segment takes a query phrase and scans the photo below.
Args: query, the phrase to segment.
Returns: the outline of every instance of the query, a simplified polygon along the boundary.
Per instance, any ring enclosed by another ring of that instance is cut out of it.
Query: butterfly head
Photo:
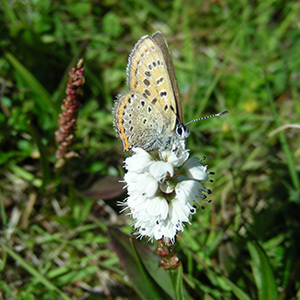
[[[177,124],[175,128],[175,133],[178,139],[186,139],[189,135],[190,131],[189,133],[189,130],[185,127],[186,126],[180,123],[177,123]]]

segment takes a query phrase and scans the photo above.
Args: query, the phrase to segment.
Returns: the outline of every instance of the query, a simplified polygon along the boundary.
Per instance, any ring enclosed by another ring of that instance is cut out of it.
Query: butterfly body
[[[115,102],[114,113],[114,124],[118,134],[123,144],[124,151],[128,151],[135,147],[140,147],[147,151],[157,150],[161,151],[168,148],[178,141],[185,140],[189,133],[182,124],[182,111],[179,91],[174,69],[168,47],[162,34],[158,32],[151,37],[147,35],[142,37],[136,44],[129,57],[127,69],[127,81],[130,91],[119,94]]]

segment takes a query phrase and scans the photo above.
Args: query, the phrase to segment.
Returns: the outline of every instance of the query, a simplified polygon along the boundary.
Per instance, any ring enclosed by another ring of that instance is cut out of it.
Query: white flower
[[[189,152],[182,144],[173,145],[172,149],[165,150],[159,153],[160,160],[152,156],[141,148],[135,148],[133,156],[126,159],[124,165],[127,172],[124,177],[128,191],[128,198],[120,204],[129,210],[128,215],[134,219],[134,227],[137,232],[136,234],[141,238],[147,236],[151,240],[162,240],[167,244],[174,243],[178,232],[184,231],[184,223],[190,224],[190,216],[196,212],[196,204],[202,207],[201,202],[210,191],[205,188],[200,181],[207,181],[208,177],[207,166],[203,166],[200,162],[199,158],[193,157],[189,158]]]

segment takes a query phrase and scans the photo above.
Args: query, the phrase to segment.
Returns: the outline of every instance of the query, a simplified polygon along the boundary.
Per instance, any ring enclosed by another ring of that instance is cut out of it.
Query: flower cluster
[[[178,232],[184,231],[184,223],[189,223],[189,217],[196,212],[197,204],[202,207],[201,202],[210,191],[202,185],[201,181],[208,181],[208,176],[207,167],[201,164],[199,158],[195,157],[189,158],[189,151],[182,147],[175,146],[171,149],[159,152],[159,159],[152,156],[147,152],[140,148],[133,148],[134,155],[125,160],[125,169],[127,170],[124,179],[127,184],[128,192],[128,198],[119,204],[130,210],[129,214],[134,220],[134,226],[137,235],[141,238],[147,236],[151,240],[161,240],[167,245],[174,243]]]
[[[58,149],[56,152],[56,158],[58,159],[55,165],[56,169],[64,165],[65,161],[76,155],[76,153],[70,150],[73,140],[76,129],[76,125],[79,109],[81,104],[82,92],[82,87],[85,81],[84,74],[83,63],[83,59],[81,58],[78,63],[76,67],[71,69],[68,80],[66,91],[66,96],[61,106],[62,112],[58,117],[59,127],[55,134],[55,138],[58,143]]]

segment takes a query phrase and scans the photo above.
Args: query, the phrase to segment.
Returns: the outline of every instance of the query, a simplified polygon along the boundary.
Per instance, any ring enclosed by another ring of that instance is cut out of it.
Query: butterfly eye
[[[189,133],[187,129],[186,129],[184,125],[180,124],[177,125],[175,130],[177,135],[183,138],[185,138],[188,134]]]

